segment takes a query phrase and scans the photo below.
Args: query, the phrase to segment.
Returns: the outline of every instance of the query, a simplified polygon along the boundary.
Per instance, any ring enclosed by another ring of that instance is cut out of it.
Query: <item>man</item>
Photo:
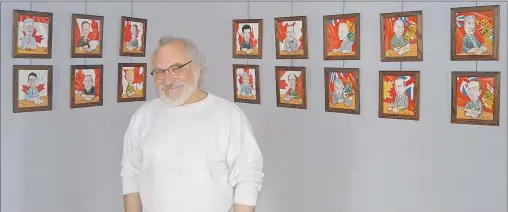
[[[130,49],[138,49],[139,47],[139,43],[137,39],[138,37],[139,29],[138,31],[138,26],[136,24],[132,24],[131,29],[131,40],[128,45]]]
[[[465,18],[464,23],[465,36],[463,37],[461,45],[461,49],[463,53],[466,53],[479,55],[486,51],[487,49],[484,45],[483,47],[474,34],[476,29],[475,24],[475,16],[471,15],[470,15]]]
[[[399,19],[394,22],[394,24],[393,29],[394,33],[393,37],[392,37],[390,45],[391,45],[391,49],[395,52],[400,56],[405,54],[410,51],[410,44],[403,35],[404,33],[404,23]]]
[[[90,23],[87,21],[83,21],[81,24],[81,35],[77,45],[80,49],[84,51],[85,50],[89,51],[91,48],[89,36],[90,31],[91,27]]]
[[[339,40],[341,40],[342,41],[340,47],[336,49],[333,49],[332,52],[337,52],[345,54],[348,54],[352,52],[352,47],[353,43],[349,38],[348,36],[349,32],[349,28],[347,24],[348,23],[340,23],[338,29],[338,34]]]
[[[284,49],[285,51],[290,53],[293,52],[297,52],[299,49],[299,42],[296,38],[294,29],[294,25],[287,25],[286,30],[286,38],[284,41]]]
[[[25,100],[30,102],[34,102],[37,106],[38,105],[42,102],[38,86],[37,75],[36,73],[32,72],[28,75],[28,79],[27,82],[29,86],[25,93]]]
[[[34,20],[30,18],[26,18],[23,22],[23,30],[24,34],[22,38],[21,39],[21,45],[18,47],[21,49],[29,50],[33,50],[37,49],[36,38],[35,40],[34,33],[35,29],[36,29]]]
[[[248,72],[242,72],[242,76],[241,74],[242,79],[242,83],[240,86],[240,95],[242,96],[246,96],[248,97],[253,96],[253,92],[252,94],[253,89],[250,82],[250,76]]]
[[[287,102],[289,102],[293,99],[298,99],[300,98],[299,94],[297,90],[297,83],[298,79],[296,75],[297,74],[291,73],[288,75],[288,79],[287,81],[290,88],[286,93],[285,95],[285,99],[283,99]]]
[[[83,83],[84,81],[84,88],[82,92],[81,96],[83,100],[88,102],[92,101],[95,96],[95,88],[92,76],[90,75],[85,75],[84,78]]]
[[[395,91],[397,95],[394,101],[395,102],[390,103],[389,108],[389,110],[393,112],[394,113],[399,113],[399,111],[408,109],[408,97],[406,93],[406,83],[404,79],[405,78],[397,78],[394,82],[395,87]]]
[[[152,58],[152,74],[160,98],[145,103],[134,113],[125,134],[121,173],[123,186],[125,212],[253,212],[263,183],[263,159],[249,122],[241,109],[232,103],[200,88],[204,61],[204,57],[192,42],[186,39],[166,36],[159,40],[159,45]]]
[[[253,53],[253,46],[251,42],[250,41],[251,32],[252,30],[250,25],[247,24],[242,27],[242,29],[243,41],[240,48],[241,48],[241,50],[248,54],[250,54],[252,51]]]
[[[467,94],[471,101],[469,101],[466,105],[464,110],[465,112],[464,116],[469,117],[474,119],[478,119],[481,114],[482,114],[483,110],[482,104],[480,100],[479,101],[479,97],[482,93],[481,84],[477,81],[476,80],[469,82],[467,85]]]
[[[352,100],[352,98],[350,97],[346,97],[345,91],[345,87],[342,80],[338,79],[337,78],[334,82],[334,90],[332,94],[332,103],[335,104],[342,104],[347,107],[351,106]]]
[[[126,90],[125,91],[128,97],[135,95],[136,90],[134,84],[133,85],[135,76],[134,74],[134,70],[133,68],[129,68],[125,73],[125,78],[127,82]]]

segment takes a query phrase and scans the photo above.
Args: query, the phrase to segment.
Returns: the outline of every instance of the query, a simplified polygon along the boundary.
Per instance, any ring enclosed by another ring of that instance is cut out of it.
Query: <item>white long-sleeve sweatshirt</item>
[[[123,194],[139,192],[144,212],[226,212],[233,211],[234,203],[255,206],[263,183],[263,158],[248,120],[242,111],[233,103],[209,93],[207,97],[202,101],[177,107],[170,107],[162,99],[156,99],[143,104],[132,117],[124,138],[124,143],[121,174],[123,185]]]

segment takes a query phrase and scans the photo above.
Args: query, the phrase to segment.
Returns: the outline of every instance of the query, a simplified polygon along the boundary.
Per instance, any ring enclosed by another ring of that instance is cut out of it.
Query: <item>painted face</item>
[[[194,91],[198,89],[198,81],[200,77],[200,67],[191,63],[179,69],[180,73],[176,76],[171,75],[171,73],[166,73],[166,76],[162,79],[155,79],[155,85],[159,95],[168,105],[177,106],[184,104],[187,99],[191,96]],[[185,50],[183,43],[177,42],[161,47],[154,57],[153,63],[153,67],[159,69],[164,70],[169,68],[169,70],[178,70],[178,65],[182,65],[190,61],[191,59]]]
[[[404,25],[402,21],[401,20],[397,20],[396,22],[395,20],[394,27],[394,33],[400,36],[402,36],[404,32]]]
[[[397,95],[399,95],[399,96],[404,94],[406,90],[406,86],[404,84],[404,79],[398,78],[397,80],[396,78],[394,85],[395,83],[395,90]]]
[[[32,35],[34,31],[35,25],[34,21],[31,19],[25,19],[25,20],[23,24],[23,29],[27,34]]]
[[[83,25],[82,23],[82,27],[81,29],[82,35],[87,36],[88,36],[88,35],[90,31],[90,25],[88,23],[84,23]]]
[[[472,81],[467,84],[467,94],[472,101],[474,101],[478,100],[479,96],[481,95],[481,91],[479,82],[477,81]]]
[[[243,32],[243,36],[245,41],[249,41],[250,39],[250,35],[251,29],[245,29]]]
[[[36,77],[32,75],[28,77],[28,85],[31,87],[35,87],[36,83]]]
[[[292,73],[292,75],[291,73],[288,77],[288,83],[291,89],[294,89],[292,90],[296,89],[297,79],[296,75]]]
[[[286,37],[289,39],[294,39],[295,37],[294,26],[287,26],[286,31]]]
[[[475,30],[475,17],[473,16],[468,16],[466,19],[464,24],[465,32],[470,35],[474,34]]]
[[[340,25],[339,23],[338,34],[340,40],[344,40],[347,36],[349,31],[348,32],[348,27],[346,23],[341,23]]]
[[[242,75],[242,83],[246,85],[248,85],[250,82],[250,78],[247,72],[244,72]]]
[[[335,81],[334,85],[335,91],[339,94],[343,94],[344,90],[344,86],[342,82],[343,81],[338,80],[336,81]]]
[[[130,70],[126,72],[126,76],[125,76],[127,81],[131,84],[133,83],[134,78],[134,74],[133,70]]]
[[[89,75],[87,76],[85,76],[84,81],[84,85],[86,90],[91,89],[91,88],[93,84],[93,80],[91,76]]]

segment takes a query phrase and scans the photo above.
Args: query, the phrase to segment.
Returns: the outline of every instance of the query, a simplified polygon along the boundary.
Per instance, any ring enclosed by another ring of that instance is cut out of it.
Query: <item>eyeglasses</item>
[[[166,72],[168,72],[173,76],[178,76],[181,72],[183,67],[192,62],[192,60],[189,61],[183,64],[176,64],[171,66],[167,69],[154,69],[151,71],[151,75],[155,77],[156,79],[161,80],[159,79],[164,79],[166,75]]]

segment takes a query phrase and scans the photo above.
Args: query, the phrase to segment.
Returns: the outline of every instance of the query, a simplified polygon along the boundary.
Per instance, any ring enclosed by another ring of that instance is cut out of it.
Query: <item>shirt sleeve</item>
[[[230,137],[227,155],[227,161],[231,171],[229,175],[229,179],[231,186],[235,188],[234,203],[239,204],[254,206],[257,204],[258,195],[261,190],[264,176],[263,167],[263,158],[254,135],[252,129],[248,120],[240,109],[237,109],[232,115]]]
[[[125,134],[124,139],[123,154],[121,162],[121,174],[123,190],[123,195],[131,193],[135,193],[139,192],[140,176],[139,178],[140,172],[142,156],[139,149],[138,136],[136,131],[137,127],[135,115],[130,119],[131,120]]]

